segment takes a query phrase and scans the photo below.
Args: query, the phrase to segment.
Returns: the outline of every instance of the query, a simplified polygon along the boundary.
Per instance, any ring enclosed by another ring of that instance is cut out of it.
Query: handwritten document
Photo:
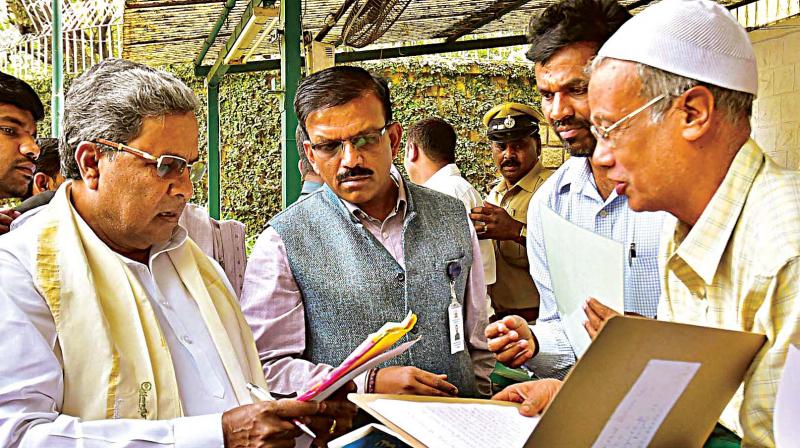
[[[800,404],[800,348],[790,345],[776,400],[774,419],[775,441],[778,448],[797,446],[800,441]]]
[[[518,448],[523,446],[538,423],[539,417],[522,417],[516,407],[489,404],[420,402],[384,399],[380,399],[373,402],[370,407],[428,447],[491,448]]]
[[[659,360],[650,360],[637,380],[618,406],[595,442],[592,448],[644,448],[650,443],[659,428],[700,367],[700,363]]]
[[[582,306],[589,297],[594,297],[607,306],[620,313],[624,313],[624,272],[625,252],[622,244],[571,223],[544,205],[540,208],[545,248],[552,285],[563,327],[577,357],[580,358],[590,345],[591,340],[583,325],[587,318]]]

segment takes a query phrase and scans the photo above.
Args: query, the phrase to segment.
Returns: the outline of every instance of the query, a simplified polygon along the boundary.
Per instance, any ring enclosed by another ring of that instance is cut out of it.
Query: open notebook
[[[516,405],[485,400],[387,395],[350,394],[348,398],[400,436],[406,445],[417,448],[464,447],[489,448],[570,447],[700,447],[711,432],[722,410],[739,386],[752,360],[765,342],[764,335],[629,317],[613,317],[567,377],[560,391],[541,418],[519,417]]]

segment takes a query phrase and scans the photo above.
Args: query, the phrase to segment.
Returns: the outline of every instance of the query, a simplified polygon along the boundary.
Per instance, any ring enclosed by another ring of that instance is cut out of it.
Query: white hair
[[[74,155],[80,142],[89,142],[102,138],[120,143],[127,143],[140,135],[143,119],[149,117],[161,117],[169,115],[193,112],[199,108],[199,103],[192,90],[172,74],[122,59],[109,59],[96,64],[74,81],[65,98],[63,132],[60,147],[62,173],[66,178],[80,179],[80,172]]]

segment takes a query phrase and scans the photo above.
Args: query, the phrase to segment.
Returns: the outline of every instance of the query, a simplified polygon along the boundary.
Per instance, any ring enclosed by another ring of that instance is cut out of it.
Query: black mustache
[[[507,159],[501,163],[501,167],[516,167],[520,166],[520,162],[516,160],[512,159]]]
[[[336,179],[338,182],[342,182],[352,177],[371,175],[373,174],[373,171],[369,169],[357,166],[358,167],[351,168],[344,172],[336,175]]]
[[[589,128],[590,124],[588,120],[576,117],[577,116],[571,116],[561,120],[553,120],[553,128],[566,127]]]

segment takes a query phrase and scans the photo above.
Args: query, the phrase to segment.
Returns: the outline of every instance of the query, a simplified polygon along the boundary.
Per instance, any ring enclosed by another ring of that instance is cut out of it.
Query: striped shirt
[[[528,228],[527,249],[531,273],[540,294],[540,313],[536,324],[531,327],[538,344],[538,354],[526,364],[539,378],[563,378],[577,359],[561,324],[550,276],[545,250],[539,207],[547,206],[572,223],[625,245],[627,261],[624,274],[624,295],[625,311],[632,312],[648,317],[655,317],[660,291],[658,264],[657,259],[660,235],[665,213],[634,212],[628,207],[627,196],[618,196],[614,190],[604,201],[597,189],[588,159],[584,157],[572,157],[559,168],[533,197],[528,212]],[[581,269],[592,269],[592,266],[575,266],[575,276],[581,275]],[[630,245],[635,243],[635,257],[631,259]]]
[[[663,266],[664,295],[659,306],[659,319],[766,334],[767,342],[754,359],[744,379],[744,383],[723,412],[720,422],[743,437],[742,447],[774,446],[773,413],[776,392],[790,344],[800,345],[800,177],[800,173],[779,168],[751,139],[740,150],[734,159],[722,183],[693,227],[672,218],[664,226],[664,237],[660,262]]]

